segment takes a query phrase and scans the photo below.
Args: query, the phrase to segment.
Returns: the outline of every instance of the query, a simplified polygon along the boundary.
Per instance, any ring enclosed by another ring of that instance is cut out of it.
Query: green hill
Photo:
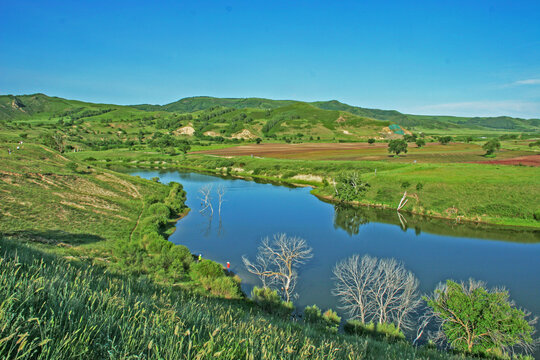
[[[0,95],[0,124],[15,124],[23,122],[48,126],[63,124],[74,125],[85,129],[86,135],[80,135],[79,144],[87,144],[134,141],[157,132],[172,132],[179,137],[201,139],[209,141],[216,138],[220,141],[224,139],[252,140],[258,137],[286,141],[364,141],[368,138],[394,136],[383,129],[391,124],[398,124],[403,128],[418,132],[458,135],[469,134],[483,135],[501,132],[540,132],[540,119],[522,119],[510,117],[464,117],[411,115],[392,110],[371,109],[353,106],[336,101],[305,102],[289,100],[275,100],[259,98],[234,98],[190,97],[165,105],[143,105],[125,106],[110,104],[99,104],[52,97],[42,94],[26,95]],[[182,127],[187,127],[188,131],[177,131]]]
[[[16,96],[10,95],[0,96],[0,122],[12,129],[26,130],[23,125],[33,124],[49,130],[55,127],[72,133],[71,138],[75,147],[114,144],[136,141],[160,133],[172,132],[174,135],[188,139],[195,138],[209,141],[216,138],[234,140],[252,140],[258,137],[291,141],[330,140],[356,141],[379,136],[384,127],[391,123],[372,119],[342,111],[322,109],[305,102],[251,98],[245,99],[222,99],[206,97],[188,98],[163,106],[153,105],[125,106],[106,104],[97,104],[46,96],[42,94]],[[28,133],[40,137],[39,133],[34,126]],[[188,127],[189,131],[179,131],[183,127]]]
[[[162,106],[145,104],[139,105],[133,105],[132,107],[139,109],[152,111],[161,110],[184,113],[208,109],[217,106],[234,108],[235,109],[253,108],[260,109],[271,109],[292,104],[296,102],[292,100],[275,100],[259,98],[219,98],[203,96],[198,97],[190,97],[181,99],[177,101]]]
[[[418,115],[404,114],[394,110],[387,110],[371,109],[347,105],[335,100],[330,101],[322,101],[312,103],[313,105],[323,109],[346,111],[350,113],[375,119],[391,121],[407,128],[413,129],[417,128],[420,130],[424,129],[428,130],[433,129],[454,129],[495,130],[535,132],[540,131],[540,119],[524,119],[505,116],[495,117],[472,117],[440,116]]]
[[[495,117],[473,117],[437,116],[404,114],[394,110],[385,110],[365,108],[342,103],[336,100],[320,101],[308,103],[315,107],[326,110],[345,112],[365,118],[395,123],[407,128],[422,130],[428,130],[444,129],[455,130],[460,129],[535,132],[540,131],[540,119],[524,119],[505,116]],[[274,109],[304,102],[289,100],[276,100],[256,98],[226,98],[204,97],[190,97],[165,105],[133,105],[138,109],[155,111],[160,110],[176,112],[189,112],[205,110],[215,107],[230,107],[236,109],[254,108],[259,109]]]

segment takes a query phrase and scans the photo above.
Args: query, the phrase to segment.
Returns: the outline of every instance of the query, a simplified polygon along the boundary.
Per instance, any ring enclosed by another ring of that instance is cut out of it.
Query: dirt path
[[[144,210],[145,206],[143,198],[141,198],[141,201],[142,205],[141,210],[137,219],[136,223],[130,233],[130,236],[129,239],[131,243],[132,239],[134,232],[137,228],[140,222],[141,217]]]

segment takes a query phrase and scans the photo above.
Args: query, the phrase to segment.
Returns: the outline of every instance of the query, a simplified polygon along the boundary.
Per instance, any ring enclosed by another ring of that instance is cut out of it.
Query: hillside
[[[320,101],[308,103],[320,109],[345,112],[367,118],[395,123],[407,128],[412,128],[420,130],[439,130],[444,129],[457,130],[461,129],[480,130],[494,130],[536,132],[540,130],[540,119],[522,119],[505,116],[495,117],[473,117],[435,116],[404,114],[394,110],[385,110],[365,108],[342,103],[336,100],[330,101]],[[157,105],[133,105],[138,109],[155,111],[160,110],[179,112],[189,112],[208,109],[215,106],[231,107],[237,109],[253,108],[262,109],[273,109],[301,102],[289,100],[276,100],[256,98],[225,98],[203,97],[188,97],[163,106]]]
[[[369,137],[381,140],[400,137],[403,132],[389,129],[389,125],[398,124],[405,131],[424,132],[430,135],[471,135],[482,136],[513,132],[523,132],[536,133],[540,131],[540,120],[528,120],[509,117],[485,118],[471,118],[444,116],[409,115],[394,111],[360,108],[335,101],[315,102],[311,103],[287,100],[275,100],[256,98],[235,99],[229,98],[195,97],[187,98],[165,105],[145,105],[125,106],[109,104],[98,104],[52,97],[42,94],[27,95],[0,95],[0,138],[15,140],[14,131],[19,130],[21,135],[39,139],[46,132],[55,129],[61,132],[71,147],[76,149],[122,147],[148,143],[166,134],[172,135],[180,141],[231,142],[253,141],[259,137],[266,142],[282,141],[286,142],[331,141],[347,142],[366,141]]]
[[[243,99],[188,98],[165,106],[139,106],[135,107],[89,103],[52,97],[40,94],[18,96],[8,95],[0,96],[0,121],[11,130],[17,129],[24,130],[31,135],[40,136],[35,126],[30,129],[31,124],[38,125],[42,130],[55,128],[64,130],[75,148],[117,145],[121,142],[139,142],[158,133],[163,134],[170,132],[176,136],[187,140],[194,137],[200,140],[253,140],[257,138],[266,138],[286,141],[335,140],[352,141],[365,140],[369,137],[384,137],[392,133],[383,131],[391,122],[375,120],[341,111],[320,109],[307,103],[294,101],[279,101],[253,98]]]
[[[536,132],[540,131],[540,119],[522,119],[505,116],[495,117],[472,117],[440,116],[416,115],[404,114],[394,110],[387,110],[371,109],[348,105],[335,100],[331,101],[323,101],[311,103],[321,109],[346,111],[361,116],[369,117],[374,119],[391,121],[410,129],[428,130],[441,129],[461,129],[484,130],[528,131]]]
[[[160,106],[161,105],[148,105],[150,104],[133,105],[132,107],[143,110],[149,110],[153,111],[160,110],[183,113],[204,110],[213,107],[219,106],[228,107],[236,109],[252,108],[261,109],[273,109],[278,107],[290,105],[297,102],[293,100],[275,100],[259,98],[219,98],[204,96],[198,97],[190,97],[181,99],[175,102]]]

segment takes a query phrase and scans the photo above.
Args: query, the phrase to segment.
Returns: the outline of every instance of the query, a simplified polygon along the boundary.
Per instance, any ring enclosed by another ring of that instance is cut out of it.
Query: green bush
[[[254,287],[251,295],[253,301],[265,311],[280,316],[289,317],[294,309],[292,302],[286,302],[281,299],[276,290],[273,290],[267,287],[260,288],[258,287]]]
[[[206,259],[204,259],[199,262],[195,262],[191,264],[190,269],[191,275],[194,280],[199,280],[202,278],[207,278],[214,279],[225,275],[221,265],[213,261]]]
[[[338,316],[336,312],[331,309],[329,309],[322,314],[323,318],[328,326],[337,330],[338,327],[341,322],[341,317]]]
[[[540,221],[540,210],[536,210],[533,214],[533,218],[538,221]]]
[[[287,171],[283,174],[283,178],[291,178],[297,175],[298,173],[295,171],[289,170],[291,171]]]
[[[149,252],[154,254],[161,253],[164,249],[169,250],[173,245],[173,244],[157,233],[153,232],[144,235],[143,240],[146,244],[146,247]]]
[[[329,309],[322,314],[321,310],[315,305],[311,306],[307,306],[304,310],[304,321],[309,323],[322,326],[335,331],[338,329],[341,319],[334,310]]]
[[[176,271],[182,269],[185,271],[189,270],[190,266],[193,261],[193,257],[191,253],[187,247],[182,245],[175,245],[169,249],[169,254],[173,257],[173,261],[170,267]]]
[[[161,203],[155,203],[151,205],[150,205],[148,209],[148,213],[155,216],[169,218],[170,214],[170,209],[165,204]]]
[[[315,305],[311,305],[313,306],[307,306],[304,310],[304,321],[314,324],[323,322],[322,321],[322,315],[321,310]]]
[[[234,280],[234,278],[226,276],[216,278],[212,279],[207,277],[201,278],[203,286],[214,295],[227,298],[241,298],[242,294],[240,287],[240,283]]]

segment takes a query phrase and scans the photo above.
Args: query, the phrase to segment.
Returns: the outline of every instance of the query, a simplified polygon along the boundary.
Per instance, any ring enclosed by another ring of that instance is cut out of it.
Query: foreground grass
[[[417,349],[403,342],[393,344],[366,338],[335,334],[265,314],[245,300],[225,300],[199,296],[168,286],[158,285],[148,279],[110,274],[100,268],[81,263],[70,263],[16,242],[0,239],[0,250],[3,256],[0,260],[0,357],[15,359],[134,359],[330,359],[464,359],[462,355],[451,355],[431,349]]]

